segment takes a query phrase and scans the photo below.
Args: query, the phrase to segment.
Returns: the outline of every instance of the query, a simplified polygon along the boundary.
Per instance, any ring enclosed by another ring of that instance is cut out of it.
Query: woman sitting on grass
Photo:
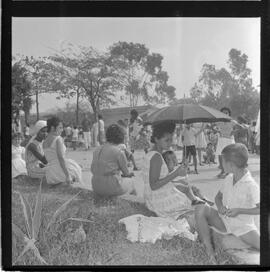
[[[43,146],[44,151],[48,164],[45,169],[46,171],[46,178],[48,184],[57,184],[66,182],[69,185],[74,182],[82,183],[82,174],[81,167],[74,161],[65,157],[66,148],[62,137],[60,136],[63,130],[63,125],[59,118],[53,117],[47,120],[48,136],[44,141]]]
[[[153,131],[151,141],[154,145],[152,149],[146,155],[143,164],[142,174],[144,182],[144,195],[146,206],[160,217],[168,217],[176,219],[189,213],[193,213],[194,209],[186,195],[188,193],[188,189],[186,185],[172,182],[178,177],[182,177],[186,176],[186,169],[181,166],[177,167],[176,169],[169,173],[167,165],[162,156],[163,151],[169,150],[172,143],[172,139],[175,128],[175,124],[170,122],[163,122],[153,126]],[[191,193],[192,200],[196,203],[198,199]]]
[[[93,191],[99,195],[104,196],[118,196],[123,194],[132,192],[133,188],[132,181],[122,177],[131,177],[135,175],[129,172],[127,165],[127,161],[124,153],[119,149],[118,145],[124,142],[124,134],[121,128],[118,125],[114,124],[108,127],[106,131],[106,138],[107,142],[103,145],[96,148],[93,154],[93,158],[91,168],[92,174],[93,172],[92,183]]]
[[[36,123],[33,130],[33,135],[29,142],[28,143],[25,148],[26,149],[25,158],[26,162],[26,166],[28,174],[31,178],[36,178],[41,179],[45,177],[45,168],[44,168],[47,163],[47,161],[44,155],[42,144],[47,134],[47,122],[42,120],[40,120],[36,122]]]
[[[246,243],[255,248],[260,250],[260,235],[254,221],[254,215],[260,215],[260,196],[259,187],[251,175],[251,174],[247,168],[248,154],[248,150],[244,144],[239,143],[237,144],[232,144],[225,147],[222,152],[222,163],[226,173],[233,173],[225,179],[223,186],[216,196],[215,201],[217,208],[217,210],[207,205],[198,206],[196,210],[195,215],[199,236],[201,240],[204,244],[209,255],[214,263],[216,263],[215,254],[210,235],[210,228],[212,228],[219,232],[224,234],[229,233],[233,234],[238,237]]]

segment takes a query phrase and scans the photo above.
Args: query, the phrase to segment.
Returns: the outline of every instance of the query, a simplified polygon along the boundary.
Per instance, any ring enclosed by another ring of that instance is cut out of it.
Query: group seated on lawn
[[[247,244],[259,250],[260,246],[260,235],[254,222],[253,216],[260,214],[260,206],[259,189],[247,167],[248,151],[245,145],[240,143],[227,145],[221,152],[222,164],[226,173],[230,173],[225,180],[224,185],[214,198],[217,209],[211,207],[214,203],[204,197],[197,187],[191,187],[185,178],[187,173],[185,165],[178,166],[175,159],[175,154],[170,149],[175,128],[175,124],[170,122],[164,122],[153,125],[151,141],[153,145],[150,151],[145,155],[141,171],[141,176],[144,189],[143,196],[146,207],[159,217],[172,219],[176,220],[186,218],[192,228],[197,230],[200,241],[204,244],[213,264],[217,263],[215,250],[211,242],[210,228],[222,233],[231,233],[238,237]],[[12,178],[19,178],[24,175],[46,180],[48,184],[55,184],[66,183],[70,185],[75,182],[82,183],[81,168],[76,162],[65,157],[65,146],[61,136],[63,126],[61,121],[56,116],[46,121],[38,121],[35,126],[34,134],[26,147],[26,162],[23,158],[24,152],[20,145],[21,135],[15,133],[12,137]],[[106,143],[98,147],[94,151],[91,167],[93,192],[100,197],[115,197],[127,194],[137,194],[141,185],[134,177],[134,173],[129,171],[126,154],[120,147],[124,142],[124,133],[120,126],[113,124],[106,129]]]

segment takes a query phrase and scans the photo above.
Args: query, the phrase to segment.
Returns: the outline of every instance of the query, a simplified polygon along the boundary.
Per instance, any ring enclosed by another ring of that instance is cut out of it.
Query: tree
[[[31,98],[32,95],[31,90],[31,85],[28,76],[27,70],[23,67],[22,67],[20,62],[17,62],[12,65],[12,109],[13,115],[15,114],[17,118],[19,115],[20,110],[24,111],[25,120],[26,124],[28,121],[30,110],[33,104],[33,100]]]
[[[199,80],[190,91],[190,96],[205,105],[219,109],[224,106],[228,106],[231,109],[234,116],[245,115],[250,119],[255,118],[259,108],[259,93],[253,86],[251,76],[251,71],[247,66],[248,59],[247,55],[241,53],[241,51],[232,48],[229,53],[229,60],[228,58],[229,71],[224,68],[216,69],[214,65],[206,64],[203,65]]]
[[[28,78],[31,82],[31,89],[32,93],[35,97],[37,120],[39,120],[39,95],[42,93],[56,92],[58,86],[58,82],[56,81],[54,72],[52,64],[49,62],[47,57],[42,57],[34,58],[32,55],[30,58],[27,56],[25,57],[23,56],[20,61],[21,65],[26,69]]]
[[[149,49],[145,45],[137,43],[118,42],[112,45],[109,49],[110,54],[109,65],[117,71],[117,80],[121,86],[121,88],[129,98],[129,103],[132,108],[137,105],[140,99],[148,103],[163,103],[175,99],[175,88],[172,86],[168,86],[168,73],[162,70],[162,61],[163,57],[159,54],[155,53],[149,53]]]
[[[92,47],[76,46],[69,44],[61,49],[62,50],[50,58],[54,63],[58,70],[58,73],[62,75],[61,87],[59,89],[61,96],[67,97],[75,95],[77,96],[77,110],[76,119],[78,123],[79,101],[79,97],[86,97],[90,104],[96,117],[102,106],[108,106],[115,103],[114,98],[113,100],[115,90],[119,85],[115,79],[116,75],[114,70],[108,64],[108,54],[99,52]]]

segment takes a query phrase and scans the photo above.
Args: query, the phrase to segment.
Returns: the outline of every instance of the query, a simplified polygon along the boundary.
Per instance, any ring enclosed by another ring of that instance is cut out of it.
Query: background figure
[[[105,143],[105,126],[102,115],[100,114],[98,114],[98,141],[100,145],[101,145]]]
[[[89,119],[87,115],[87,112],[86,114],[85,112],[84,117],[82,121],[82,124],[81,124],[83,132],[85,145],[86,150],[88,150],[90,148],[91,144],[91,125],[92,125],[90,120]]]
[[[130,125],[129,129],[130,133],[130,145],[131,151],[133,154],[136,148],[136,142],[139,138],[140,134],[140,130],[141,131],[143,127],[142,122],[143,122],[141,118],[140,118],[138,113],[134,108],[130,113],[131,116],[130,121]]]
[[[203,123],[193,123],[193,127],[198,131],[202,131],[195,137],[195,143],[196,149],[198,153],[199,164],[202,166],[202,151],[206,149],[207,144],[204,132],[204,129],[205,127]]]
[[[73,150],[77,150],[76,149],[78,142],[78,135],[79,131],[77,127],[75,125],[72,130],[72,144]]]
[[[246,125],[246,121],[242,116],[238,116],[237,118],[238,124],[237,123],[234,127],[233,133],[234,137],[236,143],[240,143],[245,144],[248,149],[248,125]]]
[[[216,176],[219,178],[225,178],[227,174],[224,169],[222,164],[222,160],[221,153],[222,151],[227,145],[235,143],[233,135],[233,130],[234,124],[231,122],[219,122],[218,124],[219,134],[217,146],[216,151],[216,155],[218,155],[221,172]],[[227,115],[231,116],[231,112],[229,108],[223,107],[220,111]]]
[[[215,153],[213,144],[210,141],[207,145],[206,150],[206,154],[203,155],[204,163],[209,164],[212,162],[212,163],[216,164],[215,159]]]
[[[25,148],[20,145],[22,141],[22,137],[21,133],[13,133],[12,136],[12,179],[23,175],[27,175],[27,173],[26,164],[24,159],[25,153]]]
[[[117,121],[117,123],[123,131],[124,133],[124,143],[127,148],[128,148],[129,144],[129,132],[128,123],[126,120],[128,120],[128,119],[125,120],[125,121],[121,119]]]
[[[98,136],[99,130],[98,125],[98,121],[95,121],[92,127],[91,136],[92,134],[92,143],[93,147],[95,147],[99,146]]]
[[[249,129],[250,133],[249,142],[249,148],[252,154],[256,153],[255,152],[255,137],[256,133],[255,131],[256,125],[256,121],[253,121],[250,126]]]

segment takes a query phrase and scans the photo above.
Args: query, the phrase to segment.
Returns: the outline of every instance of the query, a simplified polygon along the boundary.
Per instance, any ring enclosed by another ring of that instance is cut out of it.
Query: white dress
[[[204,132],[205,131],[201,131],[195,138],[195,144],[196,148],[206,148],[207,144],[206,138]],[[194,123],[193,126],[197,131],[197,132],[201,129],[202,123]]]
[[[155,212],[158,216],[163,217],[167,217],[171,218],[176,219],[180,216],[188,213],[194,210],[190,201],[185,194],[179,191],[175,186],[173,182],[168,183],[162,187],[154,191],[150,187],[149,180],[150,162],[152,157],[159,152],[151,151],[145,155],[145,157],[142,169],[142,176],[144,183],[144,196],[146,205],[151,211]],[[161,155],[162,160],[162,164],[161,168],[160,179],[168,175],[168,170],[167,166]]]
[[[66,181],[66,177],[61,166],[60,165],[57,155],[56,146],[56,140],[60,138],[63,150],[66,151],[66,148],[63,141],[61,136],[57,136],[52,143],[50,147],[44,148],[44,153],[48,163],[45,168],[45,172],[48,185],[49,184],[54,184],[61,183]],[[68,171],[73,179],[77,182],[82,183],[82,172],[81,168],[74,160],[65,158],[66,166]]]
[[[25,162],[22,157],[25,152],[25,148],[21,146],[16,146],[12,145],[12,179],[20,175],[27,175],[26,163]]]

